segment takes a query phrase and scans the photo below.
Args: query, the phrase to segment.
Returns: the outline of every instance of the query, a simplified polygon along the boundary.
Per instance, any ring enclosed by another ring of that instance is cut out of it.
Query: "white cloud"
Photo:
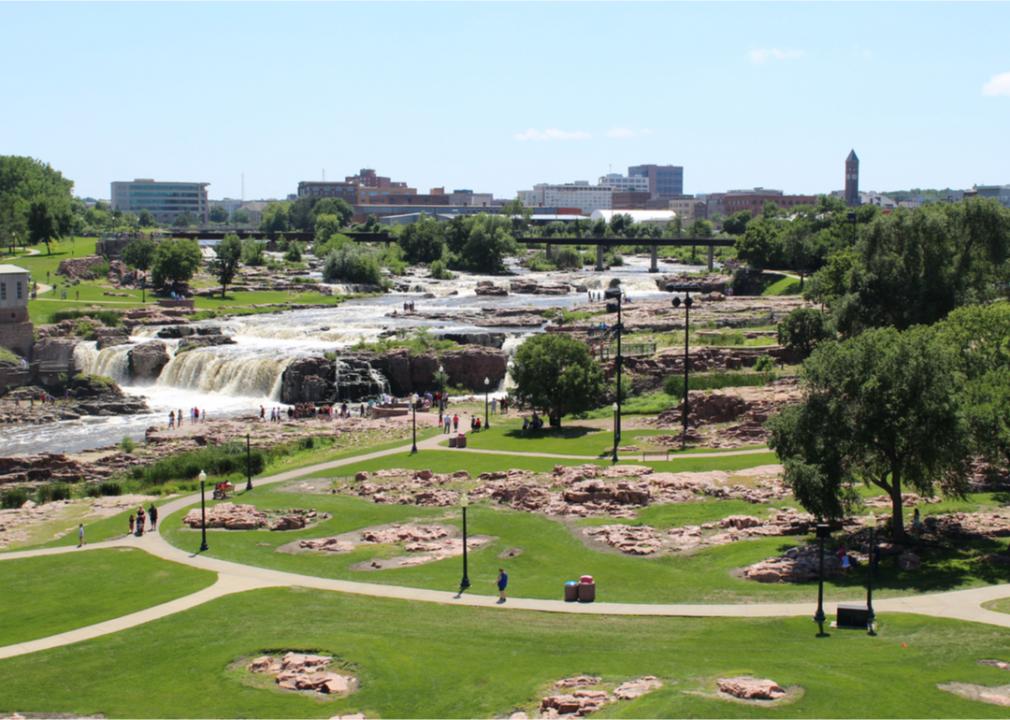
[[[607,131],[606,136],[613,139],[630,139],[638,137],[643,137],[652,135],[653,131],[650,129],[637,129],[622,127],[616,127]]]
[[[985,96],[1010,96],[1010,72],[1004,72],[991,77],[989,81],[984,84],[982,88],[982,94]]]
[[[561,141],[578,140],[587,140],[592,137],[590,133],[580,130],[568,131],[555,128],[549,128],[542,130],[530,128],[514,135],[515,139],[521,141],[550,141],[557,140]]]
[[[804,55],[804,51],[800,50],[773,48],[760,48],[749,51],[749,56],[750,62],[754,64],[763,64],[769,61],[787,61],[801,59]]]

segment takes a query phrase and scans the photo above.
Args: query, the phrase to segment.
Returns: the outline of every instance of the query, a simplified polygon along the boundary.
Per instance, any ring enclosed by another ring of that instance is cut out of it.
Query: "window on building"
[[[0,282],[0,301],[6,300],[7,296],[7,289],[6,282]]]
[[[18,280],[16,284],[16,296],[19,300],[23,298],[23,288],[22,281]]]

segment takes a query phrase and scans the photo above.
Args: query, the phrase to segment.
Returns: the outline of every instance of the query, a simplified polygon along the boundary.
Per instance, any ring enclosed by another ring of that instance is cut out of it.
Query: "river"
[[[496,332],[506,333],[505,351],[512,352],[530,334],[542,329],[508,326],[506,316],[500,326],[474,325],[473,318],[489,309],[518,308],[571,308],[587,301],[585,291],[559,295],[510,294],[506,296],[477,296],[473,290],[482,279],[507,287],[509,277],[460,274],[451,281],[435,281],[423,276],[408,278],[410,291],[351,300],[336,306],[199,322],[200,326],[217,327],[236,344],[194,349],[175,355],[178,340],[164,340],[172,357],[153,384],[133,384],[127,373],[127,353],[134,344],[151,340],[158,328],[137,328],[129,344],[96,350],[94,342],[79,344],[74,357],[81,371],[113,377],[128,394],[145,397],[151,412],[132,416],[92,417],[41,425],[4,428],[0,444],[0,456],[44,452],[76,452],[118,443],[125,436],[141,440],[148,426],[166,424],[169,411],[198,407],[212,418],[258,412],[260,405],[278,405],[281,375],[295,357],[342,351],[362,341],[371,342],[391,332],[427,328],[432,334]],[[625,265],[602,272],[529,272],[513,267],[515,274],[542,284],[566,283],[593,290],[605,289],[612,278],[618,278],[628,297],[646,299],[669,295],[659,292],[645,257],[625,257]],[[690,272],[698,268],[661,262],[660,273]],[[414,302],[415,313],[402,314],[403,302]]]

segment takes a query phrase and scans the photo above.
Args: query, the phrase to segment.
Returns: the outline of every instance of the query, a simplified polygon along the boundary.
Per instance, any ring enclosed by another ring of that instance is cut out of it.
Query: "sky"
[[[75,181],[76,195],[109,198],[111,181],[138,178],[210,182],[210,198],[241,197],[247,199],[285,197],[303,180],[340,180],[366,166],[427,193],[431,187],[466,188],[508,198],[538,182],[587,181],[643,163],[683,165],[687,194],[760,186],[792,193],[820,193],[842,188],[844,158],[853,147],[861,159],[861,190],[1010,184],[1010,3],[537,3],[242,3],[0,3],[0,153],[39,157]]]

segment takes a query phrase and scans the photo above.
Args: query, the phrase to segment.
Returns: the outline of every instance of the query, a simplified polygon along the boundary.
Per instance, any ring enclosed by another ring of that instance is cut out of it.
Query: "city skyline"
[[[0,5],[0,21],[10,30],[0,60],[17,70],[0,78],[14,110],[0,117],[1,152],[38,157],[73,179],[80,196],[107,197],[111,181],[145,178],[208,182],[213,198],[239,197],[244,173],[246,198],[286,197],[304,180],[338,179],[369,166],[427,192],[431,187],[466,188],[507,198],[534,184],[590,180],[643,163],[682,165],[685,192],[694,194],[760,186],[792,193],[822,193],[843,189],[843,158],[854,147],[862,160],[860,189],[884,191],[916,187],[963,187],[1010,182],[1005,128],[1010,120],[1010,67],[999,28],[1008,26],[1010,7],[1003,4],[536,4],[260,4]]]

